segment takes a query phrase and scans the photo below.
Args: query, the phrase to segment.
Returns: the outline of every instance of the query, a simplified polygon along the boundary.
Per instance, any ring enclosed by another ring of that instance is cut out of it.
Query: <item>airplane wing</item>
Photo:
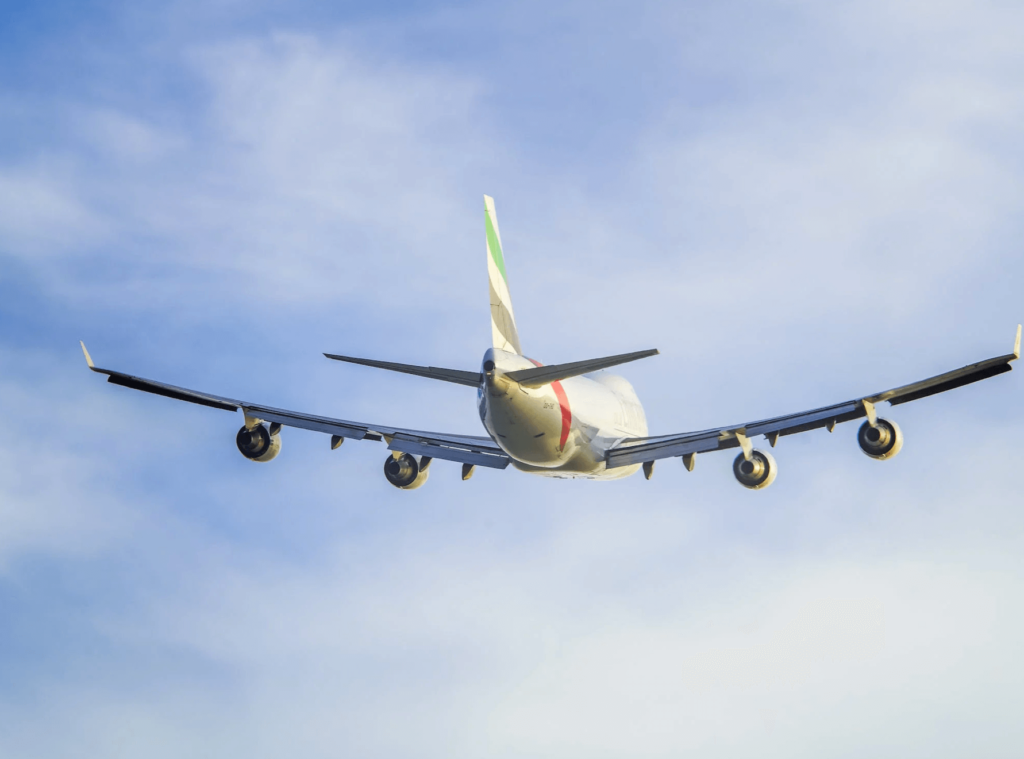
[[[833,405],[781,417],[687,433],[623,440],[606,453],[607,468],[613,468],[684,455],[688,468],[692,468],[693,454],[738,447],[749,453],[749,439],[763,434],[774,447],[779,437],[824,427],[831,431],[839,423],[866,417],[874,424],[876,417],[875,404],[886,401],[891,405],[897,405],[956,388],[1010,371],[1012,362],[1020,357],[1021,327],[1018,326],[1015,345],[1012,353],[973,364],[918,382]]]
[[[332,447],[337,447],[344,438],[363,440],[387,441],[389,450],[504,470],[510,463],[508,456],[488,437],[427,432],[389,426],[350,421],[276,408],[188,389],[111,370],[96,367],[83,342],[82,347],[90,370],[106,375],[110,383],[166,397],[229,411],[242,410],[248,420],[255,420],[324,433],[332,436]]]

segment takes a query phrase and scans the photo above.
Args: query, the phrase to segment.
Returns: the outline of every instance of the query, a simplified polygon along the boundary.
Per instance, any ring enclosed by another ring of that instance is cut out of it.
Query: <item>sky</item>
[[[5,3],[0,14],[0,638],[0,757],[588,757],[1016,757],[1024,737],[1024,497],[1021,488],[1024,389],[1018,372],[890,410],[907,440],[897,459],[876,463],[858,451],[853,423],[783,439],[774,452],[781,473],[768,491],[747,492],[732,479],[730,453],[699,455],[694,473],[667,459],[649,481],[557,481],[487,470],[462,483],[458,465],[438,461],[425,488],[399,492],[382,477],[383,445],[353,441],[332,452],[324,435],[285,429],[281,456],[266,466],[246,461],[233,446],[239,416],[110,386],[87,370],[77,342],[84,339],[98,365],[268,405],[410,428],[481,434],[471,389],[326,361],[322,351],[473,370],[490,342],[482,194],[495,196],[520,335],[526,352],[547,364],[657,347],[662,355],[621,368],[645,404],[652,435],[707,428],[845,401],[1008,352],[1024,311],[1024,47],[1024,6],[993,0],[476,3],[188,0],[152,2]]]

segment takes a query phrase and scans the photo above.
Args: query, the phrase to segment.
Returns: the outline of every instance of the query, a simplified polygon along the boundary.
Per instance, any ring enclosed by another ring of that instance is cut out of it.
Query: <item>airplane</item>
[[[281,429],[291,427],[329,434],[332,451],[348,439],[387,442],[384,474],[389,483],[402,490],[414,490],[426,483],[434,459],[462,463],[462,480],[468,480],[478,466],[504,470],[510,465],[529,474],[561,478],[622,479],[641,469],[650,480],[657,460],[680,457],[686,471],[694,471],[697,454],[740,448],[732,466],[735,479],[747,489],[758,490],[771,486],[779,470],[770,452],[753,447],[753,438],[763,435],[773,449],[780,437],[821,428],[833,431],[837,424],[864,418],[856,439],[863,453],[876,460],[889,460],[899,453],[905,440],[899,425],[878,415],[878,404],[899,405],[1008,372],[1020,354],[1021,328],[1018,324],[1013,352],[903,386],[816,409],[785,416],[679,434],[649,436],[646,414],[630,382],[603,370],[660,353],[655,349],[548,366],[524,355],[516,326],[493,198],[484,195],[486,247],[493,345],[485,352],[478,372],[405,364],[324,353],[327,358],[476,388],[478,412],[487,436],[438,433],[324,417],[191,390],[95,366],[83,341],[81,345],[89,369],[108,376],[109,383],[218,409],[243,412],[245,422],[235,437],[241,455],[254,462],[269,462],[281,452]]]

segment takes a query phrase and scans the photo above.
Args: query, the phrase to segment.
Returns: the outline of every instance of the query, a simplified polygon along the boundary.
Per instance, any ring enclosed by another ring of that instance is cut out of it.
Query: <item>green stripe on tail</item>
[[[488,250],[492,259],[496,265],[507,285],[507,275],[500,241],[495,228],[495,223],[492,219],[492,212],[485,212],[485,222]]]
[[[493,346],[499,349],[520,354],[522,353],[517,332],[507,280],[507,276],[493,199],[485,194],[485,226],[488,255],[488,271],[490,283],[490,296]]]

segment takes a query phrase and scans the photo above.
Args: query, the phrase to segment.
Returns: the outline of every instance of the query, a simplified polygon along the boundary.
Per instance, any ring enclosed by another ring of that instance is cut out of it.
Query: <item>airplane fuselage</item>
[[[605,451],[624,438],[646,437],[647,423],[642,406],[629,382],[621,377],[604,372],[574,377],[535,388],[525,387],[505,376],[509,372],[541,366],[538,362],[512,352],[492,348],[485,353],[482,365],[484,382],[478,392],[478,408],[483,425],[495,442],[510,458],[513,466],[525,472],[555,477],[575,477],[597,479],[617,479],[631,475],[639,468],[639,464],[607,470],[605,463]]]

